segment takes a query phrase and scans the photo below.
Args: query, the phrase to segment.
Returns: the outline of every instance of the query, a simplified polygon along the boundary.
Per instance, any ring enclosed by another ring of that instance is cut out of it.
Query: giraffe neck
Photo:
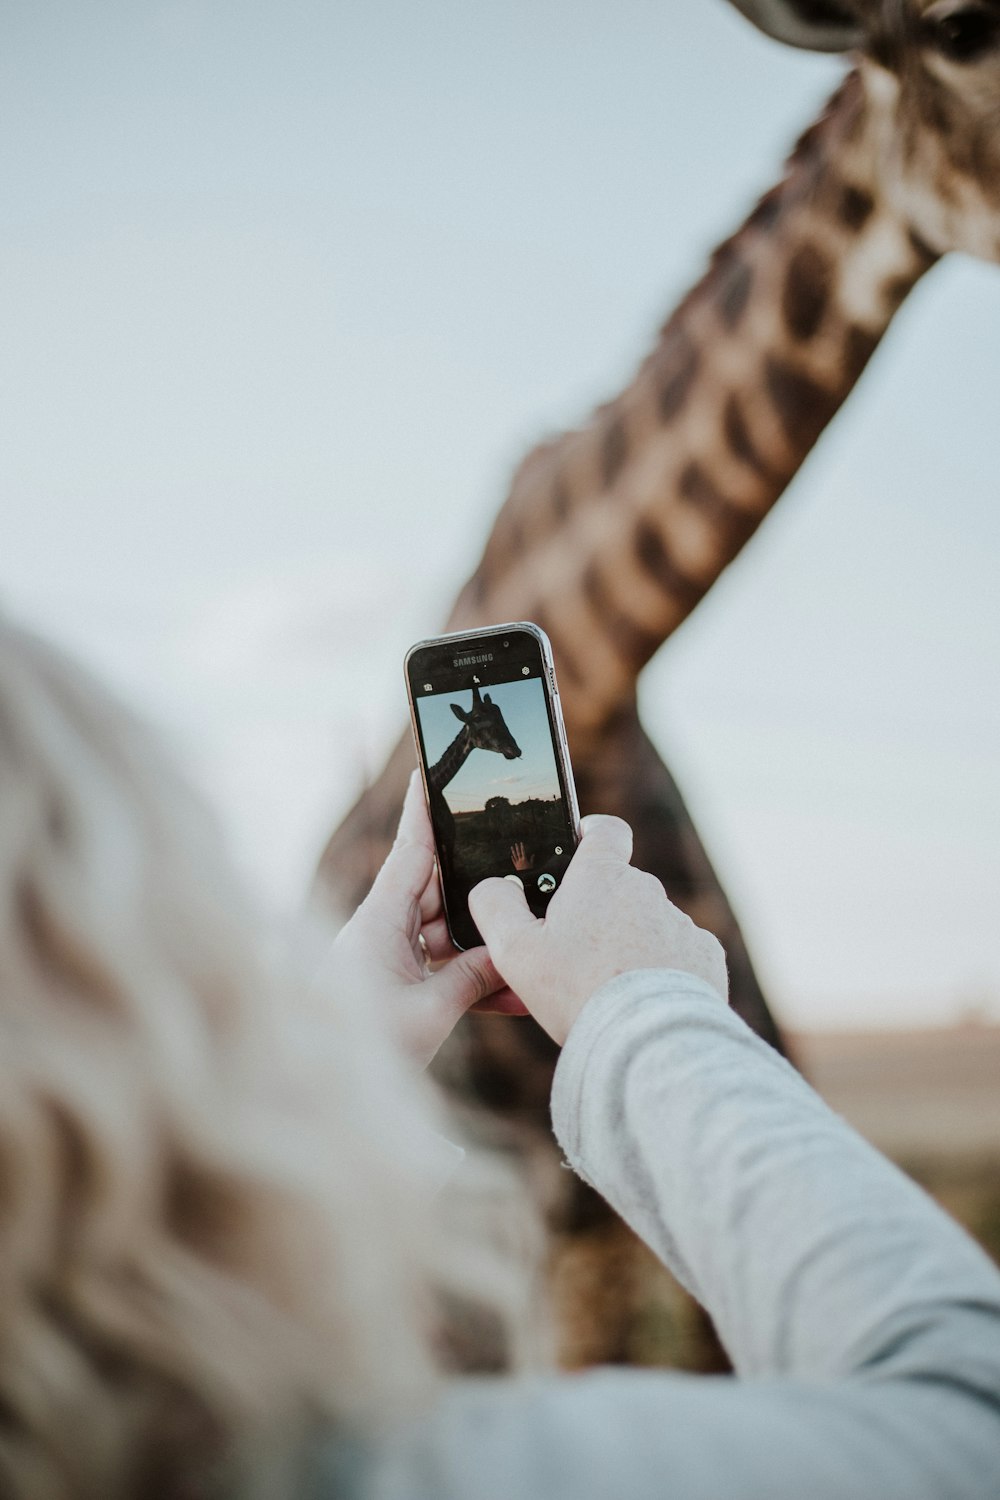
[[[778,499],[857,380],[900,303],[936,257],[891,204],[878,176],[885,138],[891,127],[887,100],[856,71],[849,75],[822,116],[799,141],[782,181],[763,198],[739,231],[715,253],[708,273],[678,307],[632,383],[585,426],[535,450],[520,468],[477,572],[457,603],[450,629],[485,620],[532,618],[543,624],[553,639],[565,716],[576,745],[597,737],[633,698],[638,674],[662,642],[687,616]]]
[[[439,792],[455,777],[474,747],[472,736],[469,727],[464,725],[436,763],[428,770],[428,779],[432,790]]]

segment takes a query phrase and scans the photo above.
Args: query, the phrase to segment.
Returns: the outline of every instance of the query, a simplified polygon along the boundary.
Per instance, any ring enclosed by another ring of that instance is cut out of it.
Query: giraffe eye
[[[929,14],[924,21],[925,34],[930,45],[952,61],[966,63],[977,61],[1000,44],[1000,13],[981,5],[961,6],[945,14]]]

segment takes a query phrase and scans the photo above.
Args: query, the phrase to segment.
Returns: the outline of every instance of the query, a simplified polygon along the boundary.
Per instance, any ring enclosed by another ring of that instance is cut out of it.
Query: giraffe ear
[[[483,702],[486,704],[492,705],[492,700],[489,694],[487,692],[483,697]]]
[[[457,704],[451,704],[450,706],[453,713],[463,724],[468,722],[470,715]]]
[[[836,53],[849,51],[862,43],[865,37],[864,0],[731,0],[732,4],[754,24],[769,36],[793,46],[815,51]]]

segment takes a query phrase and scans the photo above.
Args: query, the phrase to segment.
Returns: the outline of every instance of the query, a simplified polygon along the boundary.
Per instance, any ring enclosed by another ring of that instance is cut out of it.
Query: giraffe
[[[482,749],[501,754],[507,760],[521,757],[521,751],[509,729],[497,704],[493,703],[489,693],[480,696],[479,686],[474,683],[471,709],[467,711],[457,704],[450,704],[451,711],[463,726],[434,765],[428,768],[427,781],[431,810],[439,836],[439,851],[444,862],[449,864],[454,856],[455,826],[454,816],[444,796],[444,789],[456,776],[473,750]]]
[[[675,309],[630,383],[583,426],[536,447],[518,469],[476,569],[446,621],[451,630],[512,618],[531,618],[546,628],[552,642],[582,809],[619,812],[636,828],[636,863],[660,876],[672,898],[721,938],[729,956],[734,1007],[770,1042],[781,1045],[738,927],[675,784],[638,720],[635,691],[640,671],[756,531],[861,376],[896,312],[917,282],[950,250],[1000,260],[1000,9],[995,0],[730,0],[760,30],[794,47],[849,54],[849,70],[826,108],[799,139],[781,177],[713,256],[707,272]],[[404,741],[333,836],[321,861],[320,876],[346,903],[362,894],[390,840],[412,751]],[[470,1042],[473,1081],[530,1126],[545,1131],[553,1052],[534,1030],[481,1024]],[[627,1311],[620,1305],[582,1357],[627,1358]],[[563,1222],[608,1230],[597,1206],[577,1192]]]

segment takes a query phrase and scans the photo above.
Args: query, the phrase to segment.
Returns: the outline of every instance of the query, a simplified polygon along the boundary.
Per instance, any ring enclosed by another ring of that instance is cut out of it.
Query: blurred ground
[[[834,1109],[931,1192],[1000,1261],[1000,1026],[973,1019],[961,1025],[907,1031],[798,1033],[789,1038],[793,1052],[806,1076]]]

